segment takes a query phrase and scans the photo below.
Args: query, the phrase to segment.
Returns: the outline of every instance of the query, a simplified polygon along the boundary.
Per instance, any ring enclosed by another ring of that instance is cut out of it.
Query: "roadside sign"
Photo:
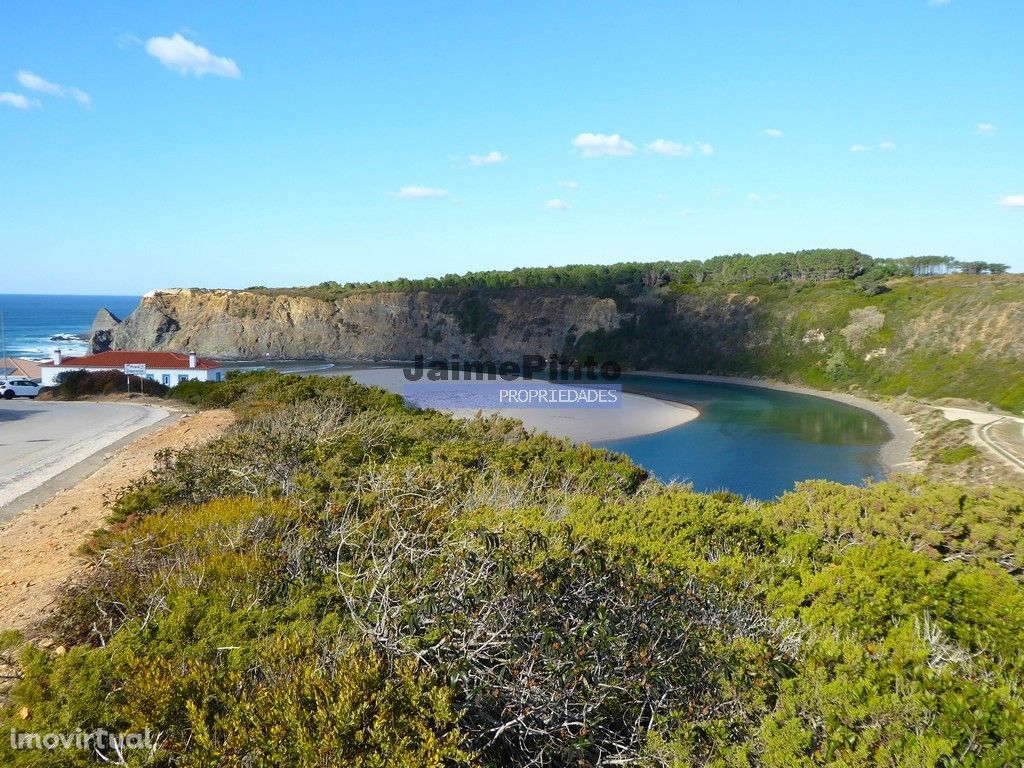
[[[123,368],[126,375],[144,376],[146,372],[146,364],[125,364]]]

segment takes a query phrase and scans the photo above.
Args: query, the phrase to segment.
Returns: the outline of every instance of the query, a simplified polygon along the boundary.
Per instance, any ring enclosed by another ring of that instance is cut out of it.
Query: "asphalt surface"
[[[25,498],[35,498],[43,491],[47,497],[77,481],[76,468],[86,465],[97,469],[95,455],[137,432],[152,426],[169,417],[168,411],[155,407],[125,403],[59,402],[18,399],[12,401],[0,400],[0,521],[25,506]]]

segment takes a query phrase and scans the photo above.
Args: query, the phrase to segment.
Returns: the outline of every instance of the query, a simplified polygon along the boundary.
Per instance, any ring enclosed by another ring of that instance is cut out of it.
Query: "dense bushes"
[[[160,740],[150,764],[187,766],[584,765],[629,761],[637,765],[1004,766],[1024,756],[1022,521],[1024,493],[1001,487],[982,493],[907,478],[859,489],[822,482],[804,484],[775,503],[745,504],[729,494],[703,495],[655,483],[622,457],[526,433],[516,423],[498,419],[458,422],[437,413],[409,411],[393,396],[343,380],[260,374],[192,388],[187,398],[232,405],[241,419],[226,437],[203,448],[165,456],[153,476],[116,500],[117,523],[93,542],[96,566],[65,598],[48,627],[64,654],[27,646],[20,651],[20,675],[1,714],[5,727],[36,732],[97,728],[128,731],[150,727]],[[0,739],[5,765],[92,765],[88,754],[13,751]]]
[[[514,288],[551,289],[588,292],[603,297],[626,298],[675,283],[704,283],[733,284],[754,281],[774,282],[795,280],[814,282],[823,280],[856,278],[877,262],[872,258],[851,249],[819,249],[788,253],[752,255],[742,254],[715,257],[706,261],[658,262],[629,262],[606,265],[573,265],[539,268],[526,267],[499,271],[471,272],[461,275],[450,274],[439,278],[410,279],[342,284],[330,280],[307,288],[273,289],[257,286],[248,289],[257,292],[303,295],[331,299],[357,292],[404,291],[487,291]],[[899,270],[894,266],[887,273],[894,274]]]
[[[63,372],[57,376],[56,386],[47,390],[53,398],[63,400],[73,400],[85,396],[132,392],[163,397],[170,389],[157,381],[143,379],[137,376],[128,376],[117,370],[96,371],[76,370]]]
[[[797,252],[723,255],[704,260],[614,263],[609,265],[576,264],[557,267],[526,267],[415,279],[401,278],[393,280],[343,284],[330,280],[310,287],[273,289],[254,285],[247,290],[263,293],[311,296],[331,300],[357,292],[416,291],[487,291],[517,288],[579,291],[612,298],[632,297],[655,288],[701,284],[733,286],[749,283],[814,283],[833,280],[856,280],[878,292],[880,283],[896,277],[929,276],[961,271],[965,274],[1002,274],[1008,270],[1005,265],[976,262],[958,262],[948,257],[910,257],[899,259],[876,259],[852,249],[811,249]]]

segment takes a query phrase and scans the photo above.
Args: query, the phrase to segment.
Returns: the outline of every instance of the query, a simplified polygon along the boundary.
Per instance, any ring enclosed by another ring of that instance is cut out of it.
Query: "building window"
[[[215,380],[219,382],[222,381],[222,373],[218,371],[218,372],[215,373]]]
[[[155,379],[155,375],[150,373],[145,374],[145,378],[149,380],[153,380]]]
[[[165,386],[170,386],[170,374],[163,374],[162,377],[162,384]]]
[[[187,374],[179,374],[178,377],[178,383],[186,382],[189,378]]]

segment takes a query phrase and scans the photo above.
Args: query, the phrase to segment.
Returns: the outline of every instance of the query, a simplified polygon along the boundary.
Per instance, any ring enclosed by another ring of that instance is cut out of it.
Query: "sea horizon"
[[[105,307],[121,320],[135,309],[141,300],[141,296],[85,294],[42,294],[0,293],[0,310],[3,314],[3,327],[7,356],[38,360],[48,358],[54,348],[60,348],[66,355],[85,354],[89,349],[87,335],[98,311]]]

